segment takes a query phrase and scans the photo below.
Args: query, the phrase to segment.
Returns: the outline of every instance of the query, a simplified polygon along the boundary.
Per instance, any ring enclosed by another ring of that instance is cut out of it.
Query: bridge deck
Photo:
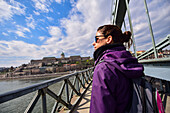
[[[83,97],[79,105],[77,106],[79,107],[76,107],[73,113],[89,113],[90,108],[90,104],[91,96],[92,86],[90,86],[86,93]],[[170,113],[170,96],[167,96],[166,108],[165,113]],[[67,113],[70,111],[64,110],[66,111],[62,112],[63,113]]]
[[[78,105],[74,110],[72,113],[89,113],[90,106],[91,94],[92,89],[92,85],[90,85],[90,86],[87,90],[86,92],[82,97],[79,104]],[[79,96],[73,96],[71,103],[73,104],[77,103],[77,102],[79,98]],[[62,109],[59,113],[68,113],[71,111],[67,109]],[[83,90],[83,88],[81,88],[80,91],[81,93]],[[87,84],[86,85],[87,87]]]
[[[86,93],[83,97],[80,103],[73,113],[89,113],[90,106],[91,94],[92,86],[90,86]]]

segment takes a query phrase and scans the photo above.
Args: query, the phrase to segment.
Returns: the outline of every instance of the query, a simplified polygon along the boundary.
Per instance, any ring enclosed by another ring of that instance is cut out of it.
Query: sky
[[[27,64],[33,59],[41,59],[44,57],[55,57],[59,58],[62,52],[64,52],[66,57],[77,55],[84,57],[88,56],[93,57],[94,50],[92,44],[94,41],[96,30],[99,26],[106,24],[111,24],[112,20],[111,16],[112,12],[112,0],[0,0],[0,67],[19,66],[23,64]],[[143,0],[131,0],[129,5],[131,16],[136,46],[137,51],[142,50],[146,50],[152,47],[151,35],[150,35],[148,23]],[[153,30],[155,41],[157,44],[168,35],[170,30],[170,0],[146,0],[147,2]],[[129,21],[126,13],[125,21],[127,30],[130,30],[129,25]],[[124,33],[124,28],[122,28],[122,29]],[[133,51],[133,47],[131,50]]]

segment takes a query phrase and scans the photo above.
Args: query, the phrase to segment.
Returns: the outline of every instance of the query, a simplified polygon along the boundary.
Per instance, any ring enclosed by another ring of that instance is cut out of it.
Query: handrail
[[[161,42],[156,45],[156,49],[159,50],[161,50],[166,47],[170,45],[170,35],[167,35]],[[154,53],[154,51],[153,47],[149,49],[140,55],[138,57],[139,61],[140,60]]]
[[[0,104],[11,100],[25,95],[29,93],[31,93],[37,91],[37,92],[28,106],[25,111],[25,113],[31,113],[34,108],[40,97],[41,95],[42,97],[42,112],[45,113],[47,112],[46,104],[48,104],[46,101],[46,94],[47,94],[57,101],[56,102],[53,107],[52,111],[53,113],[59,108],[61,108],[62,107],[57,105],[60,103],[67,108],[71,110],[71,109],[75,106],[71,104],[71,100],[73,96],[73,93],[74,91],[77,96],[80,96],[84,93],[80,92],[80,87],[87,88],[85,84],[91,85],[92,81],[92,75],[93,77],[92,71],[93,73],[93,68],[90,68],[88,69],[70,74],[60,77],[45,81],[44,82],[35,84],[27,87],[12,91],[2,94],[0,94]],[[58,94],[58,95],[53,92],[53,91],[49,89],[49,86],[62,81],[63,81],[63,85],[62,85]],[[63,93],[64,87],[66,91],[66,100],[62,99],[61,96]],[[69,80],[70,77],[74,77],[74,80],[72,81]],[[71,93],[69,93],[69,88],[71,88]],[[71,87],[68,87],[69,86]]]

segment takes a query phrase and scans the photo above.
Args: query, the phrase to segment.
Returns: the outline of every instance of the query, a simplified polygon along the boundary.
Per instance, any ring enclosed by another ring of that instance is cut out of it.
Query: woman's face
[[[100,47],[107,44],[107,43],[106,39],[108,38],[104,37],[103,33],[102,35],[99,31],[96,33],[95,40],[92,45],[93,45],[95,50],[96,50]]]

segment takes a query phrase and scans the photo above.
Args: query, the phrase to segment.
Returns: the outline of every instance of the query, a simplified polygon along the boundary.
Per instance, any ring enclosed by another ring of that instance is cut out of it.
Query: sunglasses
[[[97,44],[98,40],[101,40],[107,38],[107,36],[103,35],[98,35],[100,36],[95,36],[95,41]],[[100,39],[97,37],[106,37],[101,39]]]

